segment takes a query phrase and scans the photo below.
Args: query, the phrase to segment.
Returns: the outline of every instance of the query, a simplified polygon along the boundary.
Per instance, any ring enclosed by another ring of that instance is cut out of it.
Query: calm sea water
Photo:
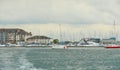
[[[0,70],[120,70],[120,49],[114,49],[96,48],[88,48],[70,49],[50,49],[32,48],[0,48]]]

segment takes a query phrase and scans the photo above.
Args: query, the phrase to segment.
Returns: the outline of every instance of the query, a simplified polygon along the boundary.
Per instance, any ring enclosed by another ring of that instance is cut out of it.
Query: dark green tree
[[[59,42],[59,40],[58,39],[54,39],[53,42],[54,44],[58,44]]]

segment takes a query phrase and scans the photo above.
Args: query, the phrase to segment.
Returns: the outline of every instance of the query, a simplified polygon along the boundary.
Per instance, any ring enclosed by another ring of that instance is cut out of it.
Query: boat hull
[[[107,46],[104,48],[120,48],[120,46]]]

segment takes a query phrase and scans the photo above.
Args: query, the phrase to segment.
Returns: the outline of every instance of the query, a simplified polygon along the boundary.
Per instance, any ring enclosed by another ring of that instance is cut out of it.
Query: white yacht
[[[76,45],[78,46],[87,47],[91,46],[92,47],[99,47],[104,45],[91,41],[83,40],[82,40]]]
[[[92,42],[88,42],[86,43],[78,43],[77,46],[94,46],[92,47],[97,46],[103,46],[98,43]]]

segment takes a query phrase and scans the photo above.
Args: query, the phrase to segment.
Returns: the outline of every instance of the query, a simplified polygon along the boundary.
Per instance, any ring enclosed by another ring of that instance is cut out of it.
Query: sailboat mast
[[[117,37],[116,30],[116,23],[114,19],[113,30],[113,37],[116,39],[114,40],[118,39],[115,37]]]
[[[115,37],[115,24],[116,26],[115,21],[114,19],[114,25],[113,23],[114,29],[113,33],[114,35]]]
[[[60,36],[60,43],[62,39],[61,30],[61,24],[59,24],[59,28],[60,34],[59,32]]]
[[[116,33],[116,23],[114,19],[113,29],[114,27],[113,32],[113,36],[116,37],[117,36]]]

